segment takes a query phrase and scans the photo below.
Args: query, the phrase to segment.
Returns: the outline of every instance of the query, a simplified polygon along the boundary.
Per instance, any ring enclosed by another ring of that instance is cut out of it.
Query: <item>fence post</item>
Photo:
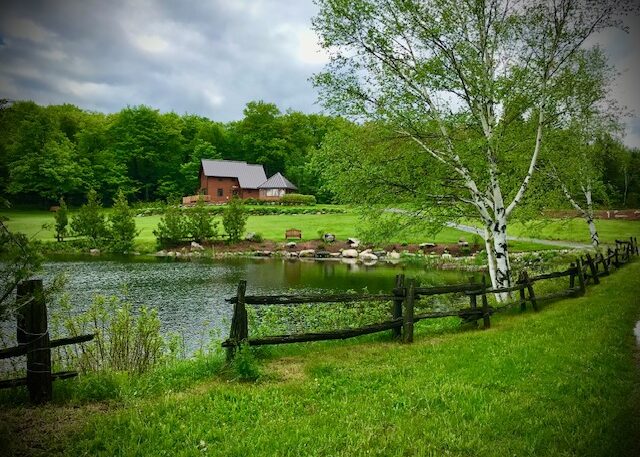
[[[42,280],[28,280],[18,283],[17,292],[18,303],[21,304],[18,310],[17,335],[19,344],[27,346],[27,383],[30,399],[33,403],[43,403],[52,400],[51,352],[48,328],[46,304],[44,298]]]
[[[585,280],[582,262],[580,258],[579,257],[576,261],[577,272],[579,285],[579,295],[584,295],[586,290],[585,284]],[[616,251],[617,253],[617,248]]]
[[[614,266],[617,268],[619,268],[620,264],[619,259],[619,253],[618,244],[616,244],[616,247],[614,251]]]
[[[593,259],[589,253],[587,253],[586,256],[586,260],[589,266],[593,280],[594,284],[599,284],[600,282],[598,277],[597,268],[597,267],[594,262]]]
[[[413,328],[414,324],[413,320],[414,316],[415,284],[415,279],[408,279],[408,287],[405,288],[404,310],[403,315],[403,343],[409,343],[413,342]]]
[[[524,288],[524,277],[523,275],[524,271],[521,271],[519,275],[518,279],[515,283],[520,284],[523,286],[519,289],[520,303],[520,309],[522,312],[526,311],[526,300]]]
[[[575,263],[571,262],[569,268],[570,272],[569,279],[569,287],[570,289],[574,289],[575,285],[575,273],[576,267]]]
[[[248,338],[248,320],[245,302],[246,280],[241,280],[238,285],[236,299],[234,306],[229,339],[235,344],[227,349],[227,361],[232,360],[236,350],[241,342]]]
[[[526,270],[523,270],[523,278],[525,282],[529,295],[529,299],[531,303],[534,310],[534,311],[538,311],[538,307],[532,283]]]
[[[397,293],[394,292],[395,297],[393,303],[392,317],[394,320],[402,317],[402,309],[404,293],[399,292]],[[404,289],[404,274],[397,274],[395,280],[395,289]],[[392,329],[392,337],[396,339],[400,339],[402,335],[402,331],[401,327],[396,327]]]
[[[482,303],[483,325],[483,329],[490,329],[490,317],[488,305],[488,301],[486,293],[486,278],[483,274],[482,281]]]
[[[633,237],[634,244],[635,248],[635,251],[636,255],[640,255],[640,253],[637,242],[637,238],[635,237]]]
[[[604,271],[605,275],[609,276],[609,266],[607,261],[603,255],[604,254],[600,253],[600,256]]]

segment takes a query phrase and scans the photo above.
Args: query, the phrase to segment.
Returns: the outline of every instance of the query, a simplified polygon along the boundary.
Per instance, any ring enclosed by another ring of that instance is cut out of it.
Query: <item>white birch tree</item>
[[[396,134],[413,141],[422,153],[449,171],[464,188],[464,193],[454,192],[457,202],[470,206],[483,226],[491,279],[493,287],[507,287],[511,285],[507,238],[508,221],[524,197],[533,175],[540,155],[545,127],[559,105],[556,95],[563,93],[562,87],[570,82],[563,71],[592,34],[607,27],[620,25],[619,17],[634,7],[632,1],[606,3],[583,0],[546,0],[535,2],[495,0],[316,0],[320,10],[312,23],[331,59],[325,71],[315,76],[323,104],[337,113],[355,120],[377,120],[393,126]],[[526,137],[518,130],[523,119],[535,122],[531,134]]]

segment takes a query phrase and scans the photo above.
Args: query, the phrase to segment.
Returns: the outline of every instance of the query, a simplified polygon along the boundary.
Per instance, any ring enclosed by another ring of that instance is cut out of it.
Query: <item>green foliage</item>
[[[248,215],[241,199],[234,197],[227,203],[223,213],[223,226],[231,242],[237,242],[241,240],[245,231]]]
[[[199,198],[193,208],[188,212],[187,217],[186,224],[189,233],[192,239],[200,243],[216,238],[218,235],[218,222],[214,222],[211,214],[206,207],[203,199]]]
[[[109,248],[112,252],[122,254],[133,252],[135,239],[139,232],[136,228],[133,210],[129,206],[127,198],[122,190],[117,193],[109,220],[110,224],[108,232],[109,234]]]
[[[231,368],[237,379],[243,381],[256,381],[261,375],[261,371],[258,363],[252,351],[251,347],[247,344],[241,344],[235,353],[234,358],[231,364]]]
[[[59,203],[59,209],[54,213],[55,225],[55,234],[56,238],[59,242],[64,240],[64,238],[67,234],[68,218],[68,211],[66,203],[63,197],[61,197]]]
[[[106,218],[103,212],[103,208],[96,191],[92,189],[87,193],[87,203],[82,205],[72,220],[71,226],[75,234],[79,236],[83,236],[88,238],[94,243],[96,243],[107,234]]]
[[[279,202],[283,205],[316,205],[316,200],[315,196],[311,195],[307,195],[297,194],[292,193],[290,194],[286,194],[280,198]]]
[[[94,342],[85,346],[74,346],[68,364],[78,367],[85,373],[103,371],[123,371],[138,374],[148,371],[162,361],[164,342],[160,332],[160,322],[156,310],[142,307],[135,311],[130,303],[120,301],[117,297],[96,296],[87,310],[80,314],[73,312],[69,297],[65,296],[61,301],[60,306],[62,312],[52,324],[59,327],[70,336],[75,336],[91,333],[95,335]]]
[[[175,246],[187,238],[188,232],[186,218],[177,206],[167,205],[165,209],[164,214],[161,218],[156,229],[152,231],[156,238],[158,246],[162,248]]]

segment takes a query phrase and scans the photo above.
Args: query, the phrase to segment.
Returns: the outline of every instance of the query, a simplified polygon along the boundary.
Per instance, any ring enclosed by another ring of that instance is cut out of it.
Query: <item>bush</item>
[[[315,196],[311,195],[295,194],[286,194],[278,201],[283,205],[316,205],[316,200]]]
[[[102,211],[102,205],[99,201],[97,192],[91,188],[87,195],[87,203],[81,206],[77,214],[72,221],[71,226],[75,234],[87,237],[95,243],[99,240],[104,237],[107,232],[106,222],[106,218]]]
[[[244,381],[253,381],[258,379],[261,374],[260,369],[255,357],[252,352],[250,346],[247,344],[242,344],[236,351],[231,367],[237,379]]]
[[[242,239],[245,229],[248,215],[241,200],[237,197],[233,197],[226,206],[223,215],[223,226],[231,242],[238,242]]]
[[[171,247],[176,245],[183,241],[188,235],[187,225],[185,217],[178,207],[174,206],[167,206],[164,213],[159,222],[157,229],[153,231],[153,232],[156,237],[159,248]]]
[[[115,197],[112,212],[109,218],[110,223],[109,232],[109,248],[111,252],[122,254],[130,253],[134,247],[134,241],[139,232],[136,229],[133,211],[129,206],[127,199],[123,192],[120,190]]]

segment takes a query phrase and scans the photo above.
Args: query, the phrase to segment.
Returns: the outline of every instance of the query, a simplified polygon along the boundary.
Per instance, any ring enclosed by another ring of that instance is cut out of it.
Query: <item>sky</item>
[[[145,104],[165,112],[196,113],[221,122],[241,119],[244,106],[252,99],[275,103],[281,110],[291,109],[309,113],[323,111],[317,100],[317,92],[309,80],[328,60],[311,28],[311,19],[318,9],[311,0],[54,0],[46,1],[0,0],[0,98],[19,100],[29,99],[41,104],[72,103],[84,109],[113,113],[127,106]],[[613,97],[631,113],[625,120],[627,127],[626,144],[640,148],[640,58],[636,43],[640,43],[640,21],[637,16],[629,24],[631,32],[609,31],[594,37],[593,41],[601,45],[620,74],[612,90]]]

